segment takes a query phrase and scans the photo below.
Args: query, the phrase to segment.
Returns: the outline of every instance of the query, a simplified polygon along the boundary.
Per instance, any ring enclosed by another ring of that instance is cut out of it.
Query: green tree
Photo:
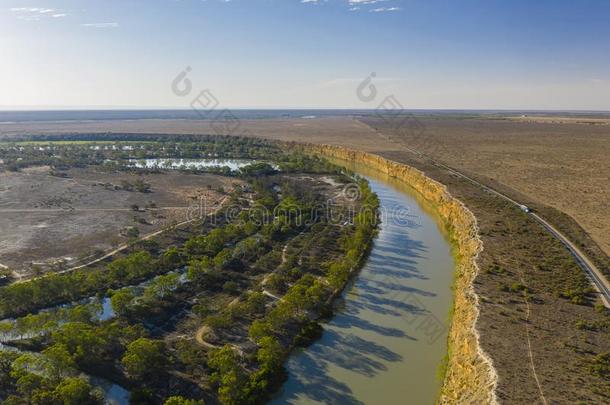
[[[66,405],[87,405],[102,404],[102,399],[100,394],[93,390],[92,386],[83,378],[67,378],[60,383],[54,390],[54,396],[59,403]]]
[[[72,322],[64,325],[52,334],[52,339],[54,343],[63,345],[77,363],[90,365],[93,363],[98,363],[103,360],[103,356],[107,349],[110,343],[107,337],[100,333],[95,327],[79,322]]]
[[[145,295],[147,299],[160,299],[164,298],[167,294],[176,289],[179,283],[180,275],[175,273],[159,276],[146,288]]]
[[[61,344],[55,344],[49,347],[42,352],[47,361],[47,374],[49,378],[55,381],[59,381],[64,378],[73,373],[76,366],[76,364],[70,353],[65,345],[60,343]]]
[[[41,373],[45,373],[44,365],[41,361],[41,357],[30,353],[26,353],[16,358],[12,365],[10,376],[15,382],[16,391],[20,394],[25,401],[25,403],[34,402],[30,400],[41,390],[47,391],[53,387],[49,380],[40,375],[30,372],[30,370],[37,370]]]
[[[17,356],[11,352],[0,351],[0,392],[8,392],[9,388],[13,385],[14,381],[10,374],[13,361],[14,361]]]
[[[262,162],[253,163],[241,168],[240,170],[244,175],[249,176],[253,176],[258,177],[268,175],[275,173],[275,170],[270,164]]]
[[[156,403],[154,392],[150,388],[142,387],[132,389],[130,397],[130,405],[148,405]]]
[[[261,314],[265,312],[266,307],[267,297],[263,294],[259,292],[253,292],[248,295],[246,302],[248,312],[257,314]]]
[[[164,353],[164,346],[163,342],[153,340],[145,338],[140,338],[128,345],[127,350],[122,359],[122,363],[129,375],[136,379],[141,379],[145,377],[150,377],[158,375],[164,370],[167,364],[167,359]]]
[[[215,266],[217,270],[222,270],[231,260],[232,256],[232,252],[230,249],[226,248],[219,253],[215,256],[213,260]]]
[[[145,182],[141,179],[136,179],[138,180],[135,180],[133,185],[136,190],[137,191],[143,193],[149,193],[151,190],[151,186],[150,184]]]
[[[202,281],[207,273],[213,268],[213,264],[209,257],[205,256],[198,260],[192,260],[189,265],[187,276],[190,281],[194,282],[198,282]]]
[[[240,360],[238,355],[231,346],[226,345],[221,349],[216,350],[210,353],[208,364],[214,371],[212,377],[215,382],[219,384],[218,393],[220,401],[224,404],[233,405],[241,403],[246,385],[247,379],[245,372],[240,364]]]
[[[204,401],[199,401],[188,399],[186,399],[180,396],[172,396],[165,400],[164,405],[204,405]]]
[[[182,261],[182,256],[180,252],[180,250],[175,247],[171,247],[165,251],[163,255],[163,259],[164,263],[169,264],[167,265],[175,266],[181,263]]]
[[[267,287],[272,291],[281,294],[285,292],[288,286],[286,278],[282,275],[277,273],[273,273],[267,277],[265,285]]]
[[[189,239],[184,245],[184,251],[189,257],[198,256],[204,255],[207,251],[206,236],[198,236]]]
[[[255,320],[251,325],[249,329],[249,336],[253,341],[257,342],[267,336],[271,334],[271,329],[269,324],[263,320]]]
[[[222,228],[216,228],[209,233],[206,237],[206,247],[207,253],[211,255],[215,255],[219,253],[223,248],[226,242],[224,231]]]
[[[140,251],[139,252],[135,252],[126,257],[115,260],[108,266],[114,277],[118,279],[127,278],[138,278],[146,276],[153,272],[155,269],[155,265],[150,252]]]
[[[258,341],[259,349],[257,353],[257,359],[263,368],[272,371],[282,366],[284,350],[276,338],[267,335]]]
[[[117,314],[121,316],[125,315],[131,305],[134,298],[133,292],[129,289],[123,289],[116,292],[112,295],[111,300],[111,304],[113,311]]]

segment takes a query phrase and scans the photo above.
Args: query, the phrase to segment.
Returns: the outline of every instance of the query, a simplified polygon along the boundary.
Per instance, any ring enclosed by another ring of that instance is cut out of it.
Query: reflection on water
[[[101,389],[104,394],[104,403],[112,405],[129,405],[130,391],[119,385],[103,378],[96,376],[87,376],[92,384]],[[41,312],[50,311],[60,308],[73,308],[79,305],[99,303],[100,310],[95,316],[95,320],[100,321],[107,321],[116,317],[116,313],[113,310],[110,297],[106,296],[100,298],[94,296],[89,298],[75,302],[56,306],[42,310]],[[35,332],[27,333],[22,333],[12,332],[0,334],[0,351],[9,351],[19,353],[26,353],[17,348],[3,343],[13,342],[43,335],[49,331],[40,330]],[[143,292],[144,288],[152,284],[162,276],[156,276],[134,286],[124,287],[132,290],[137,294]],[[186,267],[166,273],[168,274],[179,274],[178,283],[183,284],[187,282]],[[65,320],[58,320],[58,325],[65,323]]]
[[[111,297],[104,297],[101,302],[101,310],[99,314],[98,315],[98,320],[101,321],[106,321],[114,318],[116,315],[112,307],[111,301]]]
[[[74,309],[75,307],[89,304],[98,305],[100,310],[92,316],[94,321],[107,321],[117,317],[112,307],[111,297],[107,296],[99,297],[97,295],[77,301],[61,304],[46,308],[39,311],[40,313],[51,312],[61,309]],[[144,291],[144,289],[163,277],[174,274],[179,274],[178,285],[182,285],[188,281],[186,266],[176,270],[152,277],[136,285],[123,287],[118,290],[119,291],[126,289],[130,290],[137,296],[141,295]],[[0,333],[0,343],[7,343],[15,341],[30,339],[37,336],[42,336],[50,331],[43,328],[32,331],[24,332],[16,331],[14,326],[12,331]],[[59,327],[68,320],[59,318],[54,319]],[[0,321],[1,322],[9,322],[15,324],[15,319],[10,318]]]
[[[241,168],[257,162],[253,160],[241,159],[183,159],[169,158],[165,159],[152,158],[139,160],[135,159],[129,161],[137,168],[157,169],[191,169],[198,170],[206,168],[217,168],[228,167],[231,171],[236,171]]]
[[[130,401],[130,392],[122,386],[100,377],[87,375],[81,372],[81,376],[87,377],[91,384],[101,390],[104,396],[104,403],[110,405],[129,405]],[[20,354],[24,354],[29,353],[38,356],[42,354],[29,351],[20,350],[18,348],[6,345],[0,343],[0,351],[5,351]]]
[[[129,405],[130,392],[121,386],[99,377],[91,377],[91,383],[96,386],[103,390],[104,396],[104,403],[111,405]]]
[[[450,246],[430,210],[421,206],[409,189],[397,182],[373,173],[364,173],[357,167],[358,172],[371,176],[371,187],[379,195],[382,208],[388,210],[398,206],[404,207],[418,220],[400,223],[389,218],[382,224],[370,256],[362,270],[344,294],[334,318],[326,326],[322,338],[307,349],[294,354],[288,362],[289,379],[272,404],[309,404],[314,403],[337,404],[429,404],[435,401],[440,385],[436,372],[446,352],[447,318],[452,300],[450,288],[454,264]]]

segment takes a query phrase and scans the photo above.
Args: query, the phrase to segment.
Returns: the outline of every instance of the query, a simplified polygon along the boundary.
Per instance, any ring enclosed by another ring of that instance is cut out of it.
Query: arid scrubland
[[[446,164],[532,207],[576,242],[607,271],[610,228],[608,221],[610,146],[607,126],[570,123],[523,122],[475,117],[416,117],[418,126],[394,128],[380,117],[341,118],[241,121],[239,130],[254,136],[283,141],[331,145],[375,154],[356,156],[383,171],[399,163],[420,170],[425,176],[446,186],[448,193],[464,205],[477,219],[461,232],[470,233],[469,257],[476,260],[478,272],[471,266],[464,277],[465,268],[458,269],[449,364],[443,398],[463,398],[473,392],[490,394],[495,379],[475,343],[478,332],[480,348],[488,354],[498,378],[496,394],[502,403],[520,403],[535,400],[557,403],[608,402],[608,383],[599,367],[609,350],[607,317],[589,294],[590,284],[567,250],[519,209],[434,164],[428,157]],[[124,132],[206,134],[213,132],[208,122],[196,121],[145,121],[5,125],[1,131],[5,138],[24,132]],[[418,189],[433,200],[434,194],[424,181]],[[398,177],[411,171],[397,165],[392,171]],[[477,247],[473,229],[477,229],[482,246]],[[473,331],[477,299],[480,312]],[[459,391],[468,385],[481,390]],[[415,180],[407,175],[406,181],[410,184]]]

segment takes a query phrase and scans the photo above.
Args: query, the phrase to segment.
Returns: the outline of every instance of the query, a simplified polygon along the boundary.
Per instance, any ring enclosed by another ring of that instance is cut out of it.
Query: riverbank
[[[476,324],[479,314],[478,298],[473,289],[473,282],[478,273],[477,258],[483,247],[478,234],[478,225],[475,217],[464,205],[450,194],[444,185],[425,176],[421,171],[367,152],[355,151],[336,146],[307,144],[289,147],[301,148],[306,152],[356,163],[363,164],[404,182],[416,190],[431,204],[436,208],[450,234],[451,242],[456,245],[457,259],[454,290],[454,303],[448,342],[448,358],[439,403],[469,402],[474,403],[497,403],[495,395],[497,376],[489,356],[481,349]]]

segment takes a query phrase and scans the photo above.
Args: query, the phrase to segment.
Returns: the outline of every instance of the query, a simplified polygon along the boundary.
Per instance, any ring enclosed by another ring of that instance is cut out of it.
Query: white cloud
[[[353,6],[354,5],[369,5],[376,4],[382,2],[389,1],[387,0],[348,0],[348,3]]]
[[[44,18],[50,17],[51,18],[59,18],[66,17],[68,13],[61,12],[61,10],[51,9],[53,8],[33,7],[13,7],[9,9],[9,10],[16,15],[18,19],[29,21],[38,21]]]
[[[402,9],[398,7],[379,7],[381,8],[377,8],[369,10],[369,12],[376,12],[374,13],[383,12],[390,12],[399,11]]]
[[[403,10],[399,7],[392,6],[388,7],[384,7],[370,8],[371,6],[390,1],[395,3],[399,0],[341,0],[347,3],[348,10],[354,12],[361,11],[365,11],[377,13],[384,12],[391,12]],[[328,0],[300,0],[300,4],[320,5],[328,2]]]
[[[99,22],[95,23],[85,23],[79,24],[84,27],[101,28],[115,28],[119,27],[119,23],[115,22]]]

